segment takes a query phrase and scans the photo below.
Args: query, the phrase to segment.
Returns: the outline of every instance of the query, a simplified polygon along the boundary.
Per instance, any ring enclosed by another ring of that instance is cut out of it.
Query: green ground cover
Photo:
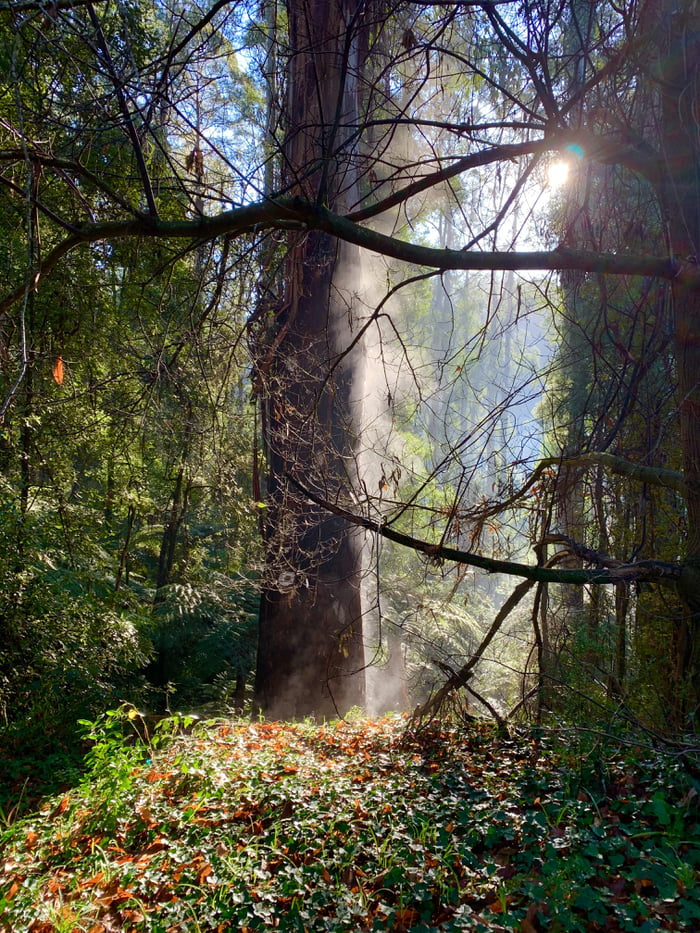
[[[120,710],[88,728],[93,743],[83,781],[68,793],[46,800],[40,810],[7,827],[0,838],[0,928],[15,933],[110,933],[114,931],[348,931],[640,931],[700,929],[700,784],[692,757],[605,742],[590,736],[525,730],[507,739],[482,724],[408,732],[403,719],[310,724],[211,722],[182,735],[177,719],[161,724],[153,741],[143,741],[144,724],[133,710]],[[125,727],[142,733],[139,741],[124,740]]]

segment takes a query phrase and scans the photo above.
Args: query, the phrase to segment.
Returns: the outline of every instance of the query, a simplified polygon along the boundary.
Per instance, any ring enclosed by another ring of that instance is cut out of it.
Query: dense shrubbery
[[[49,507],[35,508],[22,518],[16,508],[18,494],[4,484],[3,522],[0,528],[0,621],[4,643],[0,655],[0,735],[4,751],[0,765],[0,805],[6,811],[27,805],[38,791],[54,786],[75,771],[82,755],[76,720],[94,717],[126,700],[147,709],[161,707],[167,700],[176,708],[190,708],[213,702],[220,710],[245,705],[254,661],[257,595],[254,580],[206,568],[207,581],[164,586],[158,600],[145,572],[147,555],[139,567],[137,551],[133,555],[131,579],[117,587],[115,570],[120,557],[106,533],[97,541],[95,530],[79,539],[80,549],[68,554],[60,547],[62,527]],[[166,671],[165,681],[156,677],[155,662],[158,658]]]

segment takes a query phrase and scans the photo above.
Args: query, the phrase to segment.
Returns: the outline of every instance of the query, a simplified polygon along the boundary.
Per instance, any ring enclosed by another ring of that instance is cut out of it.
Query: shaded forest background
[[[444,700],[494,718],[613,719],[659,730],[694,730],[700,686],[697,634],[700,476],[698,294],[700,19],[692,2],[556,3],[217,2],[212,4],[69,1],[45,4],[0,3],[0,362],[0,711],[11,784],[37,751],[71,746],[76,721],[126,701],[151,709],[253,710],[273,717],[421,708],[428,715]]]

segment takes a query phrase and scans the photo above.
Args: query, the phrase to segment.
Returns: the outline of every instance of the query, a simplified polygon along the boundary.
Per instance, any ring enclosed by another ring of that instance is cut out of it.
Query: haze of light
[[[569,172],[569,166],[568,162],[562,161],[555,161],[550,164],[547,169],[547,176],[548,186],[553,190],[557,190],[565,184],[568,178]]]

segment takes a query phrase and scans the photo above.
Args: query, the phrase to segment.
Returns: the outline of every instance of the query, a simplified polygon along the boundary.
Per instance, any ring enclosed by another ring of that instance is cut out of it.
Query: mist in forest
[[[528,528],[510,522],[507,513],[488,524],[477,524],[483,504],[503,500],[542,453],[542,423],[537,410],[546,388],[547,301],[538,282],[509,273],[448,272],[416,275],[416,270],[345,244],[339,248],[334,278],[336,350],[352,370],[353,400],[350,421],[357,437],[354,459],[347,469],[348,489],[358,512],[376,521],[390,520],[415,537],[497,557],[525,558]],[[364,534],[362,588],[367,707],[370,714],[407,706],[409,689],[424,689],[426,676],[444,680],[431,658],[459,668],[511,590],[509,582],[458,567],[426,567],[422,556],[399,551],[379,535]],[[432,246],[454,248],[513,248],[537,237],[531,214],[544,189],[535,182],[520,207],[502,213],[516,180],[517,165],[494,173],[489,166],[460,180],[461,190],[445,182],[396,211],[385,211],[371,222],[375,230],[398,237],[408,228]],[[374,140],[372,198],[379,199],[433,171],[435,161],[450,155],[453,137],[417,135],[399,122],[384,141]],[[437,112],[451,113],[461,105],[447,75],[419,76],[420,67],[407,58],[397,72],[392,104],[400,115],[428,100]],[[519,642],[514,653],[524,657],[530,647]],[[497,657],[502,648],[495,641],[491,654]],[[494,228],[484,241],[479,238],[491,224]]]
[[[392,519],[402,510],[401,528],[429,540],[433,526],[449,545],[497,556],[523,556],[527,528],[492,522],[474,542],[468,514],[486,500],[503,498],[515,480],[509,464],[527,465],[542,455],[541,428],[537,407],[542,397],[548,350],[544,315],[537,306],[537,288],[508,274],[495,276],[460,273],[443,274],[386,295],[401,273],[370,253],[344,249],[335,280],[339,303],[347,308],[348,334],[338,334],[338,350],[349,353],[353,369],[353,417],[359,441],[348,479],[358,512],[376,521]],[[410,692],[424,690],[426,677],[444,680],[444,670],[428,671],[435,657],[455,670],[467,659],[510,590],[494,578],[455,567],[425,568],[423,559],[413,554],[398,556],[391,543],[368,531],[364,536],[362,586],[366,703],[371,716],[392,709],[405,709],[416,700]],[[523,658],[529,650],[529,633],[524,625],[494,641],[489,658]],[[484,694],[507,692],[503,673],[486,662],[478,679]],[[448,519],[450,508],[463,517]]]
[[[334,277],[334,300],[339,312],[336,316],[336,350],[351,368],[353,392],[349,417],[356,437],[354,458],[347,468],[347,486],[357,512],[376,521],[383,521],[399,496],[399,484],[406,462],[403,439],[396,429],[395,409],[406,396],[405,362],[398,354],[389,333],[388,315],[397,311],[391,302],[378,310],[383,298],[381,283],[387,281],[387,270],[382,260],[353,248],[342,248]],[[391,709],[407,709],[408,700],[400,646],[394,637],[393,651],[389,646],[388,629],[382,617],[381,556],[384,543],[380,536],[368,531],[359,533],[362,539],[362,565],[361,584],[362,622],[365,645],[365,687],[367,712],[374,716]]]

